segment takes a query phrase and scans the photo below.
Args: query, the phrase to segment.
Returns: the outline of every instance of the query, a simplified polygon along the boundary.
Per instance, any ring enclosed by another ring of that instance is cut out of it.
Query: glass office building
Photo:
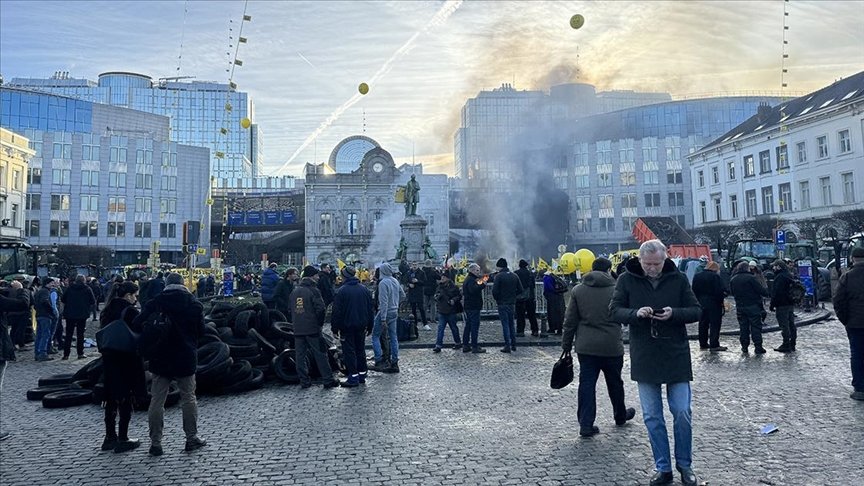
[[[205,229],[209,227],[210,156],[208,149],[177,143],[169,139],[169,119],[164,116],[52,94],[2,86],[0,90],[0,126],[27,137],[35,154],[30,160],[26,176],[27,192],[23,219],[24,233],[30,243],[37,246],[66,245],[103,246],[115,250],[115,264],[143,263],[153,243],[159,241],[162,261],[179,263],[182,258],[182,227],[186,221],[200,221]],[[209,246],[209,230],[200,232],[200,246]]]
[[[192,81],[188,82],[175,78],[164,78],[155,81],[147,75],[124,72],[107,72],[99,75],[98,81],[70,78],[67,73],[56,73],[50,78],[13,78],[8,86],[19,87],[62,95],[95,103],[107,104],[166,116],[170,119],[171,139],[178,143],[209,148],[212,173],[220,178],[251,177],[260,175],[263,167],[263,135],[254,120],[254,105],[248,94],[221,83]],[[252,124],[247,128],[242,127],[241,122],[248,118]]]

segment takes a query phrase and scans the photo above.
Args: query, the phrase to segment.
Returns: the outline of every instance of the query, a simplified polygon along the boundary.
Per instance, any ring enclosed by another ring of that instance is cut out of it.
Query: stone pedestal
[[[428,224],[426,220],[419,216],[407,216],[400,224],[402,237],[407,245],[405,258],[409,263],[414,262],[421,262],[425,261],[425,253],[422,246],[426,236],[426,228]]]

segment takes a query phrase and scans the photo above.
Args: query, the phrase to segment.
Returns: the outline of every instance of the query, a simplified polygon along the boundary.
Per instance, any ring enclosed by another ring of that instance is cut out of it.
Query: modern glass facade
[[[209,225],[209,207],[207,203],[210,187],[209,154],[208,149],[169,142],[169,121],[166,117],[128,109],[14,88],[0,87],[0,127],[26,135],[35,154],[30,160],[26,176],[27,196],[23,213],[24,233],[32,245],[69,245],[104,246],[117,251],[118,263],[144,262],[153,242],[158,241],[165,258],[177,261],[182,253],[182,228],[185,221],[200,221],[206,229]],[[201,246],[208,246],[209,230],[201,233]]]
[[[119,72],[108,72],[100,75],[97,83],[84,79],[57,77],[47,79],[13,78],[9,85],[62,95],[83,100],[128,108],[169,117],[171,126],[171,138],[181,144],[207,147],[210,151],[212,173],[220,178],[251,177],[260,175],[263,164],[263,137],[254,121],[254,104],[247,93],[237,91],[228,85],[214,82],[185,82],[169,79],[154,80],[142,74]],[[243,128],[241,122],[245,117],[254,122],[247,128]]]

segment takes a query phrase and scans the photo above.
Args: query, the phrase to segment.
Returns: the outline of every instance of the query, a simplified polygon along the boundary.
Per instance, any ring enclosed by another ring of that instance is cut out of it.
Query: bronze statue
[[[403,260],[406,258],[407,251],[408,247],[404,237],[402,237],[396,249],[397,249],[396,259]]]
[[[438,255],[436,250],[433,247],[428,235],[427,235],[422,245],[426,259],[429,259],[434,261],[438,259]]]
[[[415,175],[412,174],[410,179],[405,187],[404,197],[405,207],[405,216],[416,216],[417,205],[419,202],[419,195],[420,187],[416,179]]]

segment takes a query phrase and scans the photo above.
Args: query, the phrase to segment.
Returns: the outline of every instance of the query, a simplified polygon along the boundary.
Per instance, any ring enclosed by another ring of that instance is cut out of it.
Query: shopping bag
[[[550,383],[550,387],[554,389],[560,389],[565,387],[572,382],[574,377],[573,364],[573,360],[569,351],[564,351],[553,367]]]

